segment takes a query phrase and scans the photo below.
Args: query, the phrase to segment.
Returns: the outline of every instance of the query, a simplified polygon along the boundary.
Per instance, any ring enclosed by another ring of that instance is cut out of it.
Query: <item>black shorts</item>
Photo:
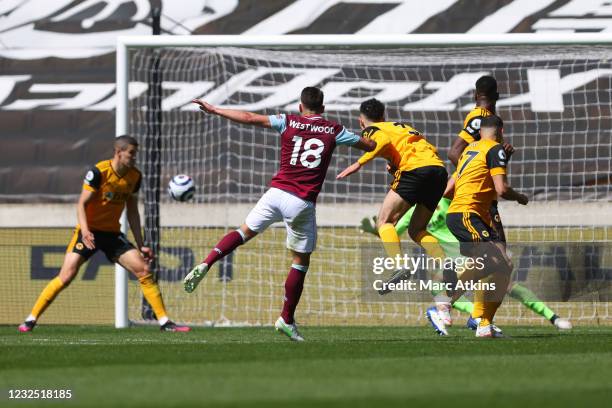
[[[391,185],[391,189],[395,191],[400,197],[410,204],[422,204],[434,213],[439,201],[442,197],[446,188],[448,178],[448,174],[445,168],[441,166],[425,166],[410,171],[397,173],[394,181]]]
[[[496,230],[491,226],[484,222],[477,214],[469,212],[461,213],[448,213],[446,218],[447,226],[460,243],[460,251],[463,256],[474,256],[485,250],[485,246],[478,244],[485,242],[500,242]]]
[[[494,242],[498,242],[499,238],[495,229],[483,221],[476,213],[468,212],[464,212],[462,213],[448,213],[446,220],[448,228],[459,241],[460,242],[485,242],[489,241]]]
[[[493,200],[490,210],[491,219],[493,224],[493,227],[497,233],[498,241],[506,243],[506,238],[503,226],[498,210],[498,202]]]
[[[115,263],[121,255],[135,248],[128,240],[123,233],[93,231],[95,248],[93,250],[86,247],[82,240],[82,236],[80,228],[76,228],[74,232],[73,236],[67,248],[67,252],[71,252],[79,254],[87,260],[94,255],[97,250],[102,250],[110,262]]]

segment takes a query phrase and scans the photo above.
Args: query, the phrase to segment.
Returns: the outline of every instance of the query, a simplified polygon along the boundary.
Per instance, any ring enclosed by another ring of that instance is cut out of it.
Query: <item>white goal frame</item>
[[[302,47],[391,48],[434,47],[456,46],[549,45],[612,45],[612,33],[568,33],[550,34],[522,33],[520,34],[495,34],[486,36],[473,34],[412,34],[390,35],[214,35],[172,36],[121,36],[117,38],[116,55],[116,136],[127,134],[129,127],[128,96],[129,70],[129,48],[179,47],[204,47],[227,46],[252,47]],[[128,311],[128,283],[126,270],[117,264],[115,270],[115,328],[125,328],[129,326]],[[122,216],[122,231],[127,232],[127,224]]]

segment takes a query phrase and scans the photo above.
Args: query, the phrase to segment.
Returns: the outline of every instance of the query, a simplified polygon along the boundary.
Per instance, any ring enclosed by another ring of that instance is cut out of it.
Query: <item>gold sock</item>
[[[495,315],[495,313],[500,303],[496,302],[484,302],[483,314],[482,317],[480,325],[485,326],[492,323]]]
[[[467,287],[469,282],[477,282],[482,279],[485,279],[488,275],[488,271],[484,268],[480,269],[472,267],[470,268],[465,267],[467,268],[459,275],[458,279],[463,285],[463,287]],[[452,296],[451,303],[453,303],[463,295],[467,291],[463,290],[456,290]]]
[[[472,314],[472,318],[476,319],[477,318],[482,318],[484,314],[485,303],[484,300],[484,291],[480,290],[476,290],[475,292],[474,290],[474,296],[473,303],[474,305]]]
[[[485,298],[486,296],[484,316],[492,322],[498,309],[502,303],[508,287],[510,279],[510,274],[498,271],[485,278],[483,281],[490,284],[495,282],[495,290],[485,291]]]
[[[387,223],[381,226],[378,231],[388,257],[395,258],[396,256],[401,254],[400,239],[395,228],[393,224]]]
[[[435,258],[444,259],[445,255],[444,251],[440,245],[438,240],[432,235],[428,232],[424,230],[419,233],[416,238],[416,242],[424,249],[429,256]]]
[[[167,316],[162,296],[157,283],[153,281],[151,273],[147,275],[139,278],[140,285],[145,298],[152,308],[155,314],[157,319],[159,320]]]
[[[43,290],[39,296],[31,312],[31,315],[38,319],[39,317],[53,301],[55,298],[62,290],[66,286],[59,277],[55,277],[55,278],[51,280]]]

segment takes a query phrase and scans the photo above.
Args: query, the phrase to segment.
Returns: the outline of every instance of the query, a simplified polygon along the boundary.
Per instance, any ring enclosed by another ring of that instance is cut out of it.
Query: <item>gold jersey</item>
[[[463,129],[460,131],[459,136],[463,139],[469,144],[480,140],[480,124],[482,119],[489,116],[493,115],[493,113],[485,108],[476,106],[473,110],[469,112],[464,121]]]
[[[88,226],[91,231],[120,232],[120,218],[123,210],[128,199],[139,190],[142,176],[138,169],[132,167],[122,178],[112,169],[111,160],[106,160],[98,163],[87,172],[84,180],[83,189],[94,192],[94,196],[87,204],[85,209]]]
[[[428,143],[424,136],[418,131],[407,124],[395,122],[379,122],[373,124],[362,131],[362,136],[376,141],[377,145],[375,150],[366,153],[357,160],[362,165],[377,157],[381,157],[386,159],[391,167],[401,172],[413,170],[417,168],[428,166],[444,166],[443,162],[437,154],[437,150],[432,144]]]
[[[502,145],[494,141],[486,139],[471,143],[465,148],[458,162],[457,170],[453,176],[456,180],[454,196],[447,213],[477,213],[483,221],[491,225],[490,208],[492,203],[496,198],[496,192],[492,176],[506,174],[507,158]]]

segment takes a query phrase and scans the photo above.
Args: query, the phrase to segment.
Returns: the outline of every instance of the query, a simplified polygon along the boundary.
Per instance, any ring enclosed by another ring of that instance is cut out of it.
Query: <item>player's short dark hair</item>
[[[360,113],[364,115],[368,119],[375,122],[379,122],[384,120],[385,114],[385,105],[380,101],[374,98],[371,98],[361,103],[360,108]]]
[[[314,87],[307,87],[302,90],[300,100],[303,106],[307,109],[314,112],[322,112],[323,108],[324,93],[318,88]]]
[[[127,135],[122,135],[117,137],[116,137],[113,145],[115,149],[123,150],[127,149],[127,147],[131,145],[131,146],[138,147],[138,142],[134,137]]]
[[[495,115],[491,115],[491,116],[484,117],[481,121],[480,126],[481,129],[486,128],[492,128],[499,129],[503,128],[503,121],[499,116]]]
[[[499,95],[497,89],[497,82],[495,78],[488,75],[486,75],[481,77],[477,80],[475,85],[477,94],[486,96],[493,99],[498,99]]]

